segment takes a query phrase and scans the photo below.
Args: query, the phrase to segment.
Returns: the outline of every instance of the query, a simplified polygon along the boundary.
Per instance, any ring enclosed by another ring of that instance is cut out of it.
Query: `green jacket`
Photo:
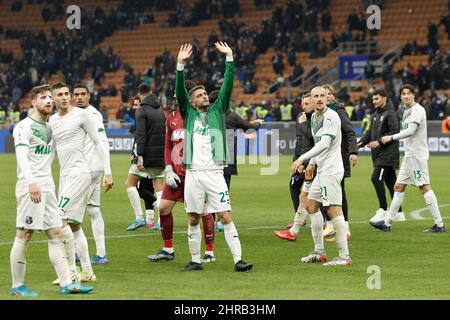
[[[230,108],[230,101],[233,89],[234,71],[234,61],[227,61],[223,84],[222,85],[217,99],[212,105],[207,108],[207,117],[211,138],[211,143],[214,162],[223,165],[227,164],[228,155],[226,139],[226,132],[225,117]],[[184,71],[177,71],[176,76],[176,96],[180,113],[183,119],[185,131],[184,156],[183,162],[187,169],[191,169],[193,154],[193,145],[192,136],[194,129],[194,122],[199,113],[190,103],[187,91],[185,85]]]

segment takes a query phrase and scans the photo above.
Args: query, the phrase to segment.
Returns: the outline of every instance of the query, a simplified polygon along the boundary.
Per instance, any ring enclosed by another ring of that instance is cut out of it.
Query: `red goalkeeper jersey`
[[[168,116],[166,122],[165,149],[165,165],[172,165],[174,172],[179,176],[185,176],[185,168],[182,162],[183,161],[184,141],[184,132],[183,121],[179,112],[177,111],[172,111]]]

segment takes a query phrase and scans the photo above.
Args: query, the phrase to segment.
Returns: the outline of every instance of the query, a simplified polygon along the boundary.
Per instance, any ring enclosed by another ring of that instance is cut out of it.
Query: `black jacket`
[[[164,157],[165,135],[166,127],[165,123],[166,119],[163,111],[159,104],[156,96],[150,95],[143,100],[141,104],[141,108],[136,111],[136,126],[135,139],[137,154],[139,156],[143,156],[145,168],[165,168]]]
[[[338,101],[328,106],[328,107],[337,112],[340,118],[341,122],[341,132],[342,136],[341,149],[342,158],[345,172],[343,177],[351,177],[351,167],[349,158],[351,154],[358,155],[357,141],[355,132],[352,125],[349,117],[344,107]]]
[[[235,132],[237,129],[241,129],[245,132],[250,129],[259,129],[260,125],[258,122],[254,123],[253,125],[249,123],[249,121],[243,119],[235,112],[231,111],[226,114],[226,120],[225,118],[226,125],[226,129],[233,129],[231,130],[227,130],[227,140],[228,150],[230,158],[233,157],[233,162],[228,164],[224,169],[224,175],[237,175],[237,136]]]
[[[399,141],[393,141],[384,145],[381,142],[381,137],[398,133],[400,130],[400,121],[396,113],[393,108],[392,102],[382,109],[377,109],[371,119],[371,127],[360,140],[364,146],[372,141],[378,141],[381,147],[371,150],[372,159],[374,166],[392,166],[396,169],[399,168]]]
[[[314,146],[314,141],[311,130],[310,121],[312,114],[306,114],[307,118],[307,122],[299,123],[299,119],[304,112],[302,112],[297,116],[296,123],[296,138],[295,153],[293,159],[294,161],[298,159],[298,157],[312,149]],[[302,165],[307,166],[309,162],[309,160]]]

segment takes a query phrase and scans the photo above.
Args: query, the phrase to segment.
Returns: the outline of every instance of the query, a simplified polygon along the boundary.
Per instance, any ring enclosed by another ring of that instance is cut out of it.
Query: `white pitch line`
[[[123,238],[144,237],[157,236],[161,236],[160,232],[156,232],[154,233],[147,233],[133,234],[119,235],[109,236],[105,236],[105,239],[118,239]],[[279,229],[284,227],[280,226],[268,226],[264,227],[263,226],[257,227],[238,228],[238,230],[247,230],[245,231],[258,230],[270,229],[274,230]],[[368,224],[370,221],[350,221],[349,224]],[[0,246],[5,245],[12,245],[14,242],[0,242]],[[47,240],[39,240],[37,241],[32,241],[32,243],[47,243]],[[174,231],[173,234],[186,234],[186,231]],[[434,218],[424,218],[422,216],[420,220],[431,220]],[[95,240],[91,237],[87,237],[88,240]],[[444,219],[450,218],[450,217],[441,217]],[[449,204],[442,206],[450,206]],[[404,222],[411,221],[412,220],[407,220]],[[216,232],[217,235],[220,232]]]
[[[428,210],[428,207],[426,207],[424,208],[418,209],[411,212],[408,214],[414,219],[419,220],[423,220],[426,218],[423,218],[420,214],[420,213]],[[443,205],[439,205],[439,207],[449,207],[450,205],[450,204],[441,204]]]

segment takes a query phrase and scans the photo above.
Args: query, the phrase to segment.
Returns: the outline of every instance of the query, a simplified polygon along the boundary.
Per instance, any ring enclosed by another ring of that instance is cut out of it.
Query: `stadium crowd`
[[[175,12],[160,27],[191,26],[202,20],[221,18],[219,25],[220,33],[211,32],[205,45],[201,46],[197,38],[193,37],[194,56],[186,67],[188,77],[204,84],[209,92],[220,87],[223,81],[222,58],[213,47],[220,38],[236,49],[236,72],[242,91],[250,94],[258,91],[255,79],[257,57],[272,47],[276,52],[272,59],[273,70],[279,79],[288,79],[298,86],[294,80],[305,74],[305,69],[297,58],[297,52],[308,52],[311,58],[323,57],[342,42],[372,40],[374,33],[367,34],[364,22],[364,9],[373,4],[383,7],[383,1],[364,1],[350,13],[347,20],[348,28],[341,33],[333,26],[327,0],[315,1],[287,1],[283,7],[274,7],[271,19],[263,19],[258,27],[252,27],[236,20],[240,15],[239,1],[229,0],[215,1],[199,0],[192,6],[180,1],[150,1],[135,0],[123,2],[108,14],[98,7],[82,14],[83,24],[87,27],[67,35],[53,28],[50,37],[41,31],[17,30],[0,27],[0,32],[7,39],[21,39],[22,57],[14,57],[10,51],[0,49],[0,106],[5,113],[20,113],[26,106],[19,107],[20,99],[35,85],[45,83],[53,73],[61,73],[69,85],[80,82],[87,73],[91,75],[88,86],[92,93],[91,103],[107,116],[107,106],[102,106],[100,97],[121,95],[123,104],[116,116],[132,124],[133,120],[128,117],[127,106],[131,98],[137,94],[136,88],[140,82],[150,84],[164,106],[169,110],[173,102],[175,59],[170,50],[165,50],[153,63],[144,74],[136,73],[130,65],[123,64],[111,46],[104,53],[97,44],[120,28],[134,29],[138,24],[155,22],[151,10],[170,10]],[[450,53],[440,51],[436,32],[442,24],[450,38],[450,14],[442,15],[439,24],[430,22],[428,28],[428,45],[420,46],[416,41],[403,44],[402,55],[429,54],[429,64],[415,68],[409,64],[397,72],[393,71],[394,62],[386,61],[381,74],[376,74],[370,63],[366,69],[366,76],[370,84],[377,77],[381,76],[395,106],[399,104],[399,97],[394,94],[405,81],[417,85],[420,97],[419,101],[427,108],[429,119],[438,120],[445,118],[450,112],[448,95],[438,95],[433,91],[450,87]],[[244,110],[241,115],[249,119],[264,118],[268,121],[292,121],[300,108],[297,100],[286,101],[278,96],[274,99],[246,106],[245,102],[236,101],[236,110]],[[362,120],[367,109],[374,111],[370,95],[354,102],[343,92],[340,97],[353,120]],[[42,11],[42,19],[46,22],[64,18],[61,1],[47,1]],[[127,71],[119,89],[102,81],[106,72],[115,72],[122,67]],[[272,8],[272,0],[255,0],[256,7],[262,9]],[[324,31],[332,31],[331,42],[319,37],[319,27]],[[10,10],[20,11],[22,7],[21,1],[15,1]],[[286,75],[286,61],[292,68],[292,74]],[[38,0],[29,0],[28,3],[45,3]],[[424,95],[426,88],[431,88],[431,94]],[[283,115],[280,110],[291,109]],[[313,74],[315,70],[309,70],[307,76]]]

